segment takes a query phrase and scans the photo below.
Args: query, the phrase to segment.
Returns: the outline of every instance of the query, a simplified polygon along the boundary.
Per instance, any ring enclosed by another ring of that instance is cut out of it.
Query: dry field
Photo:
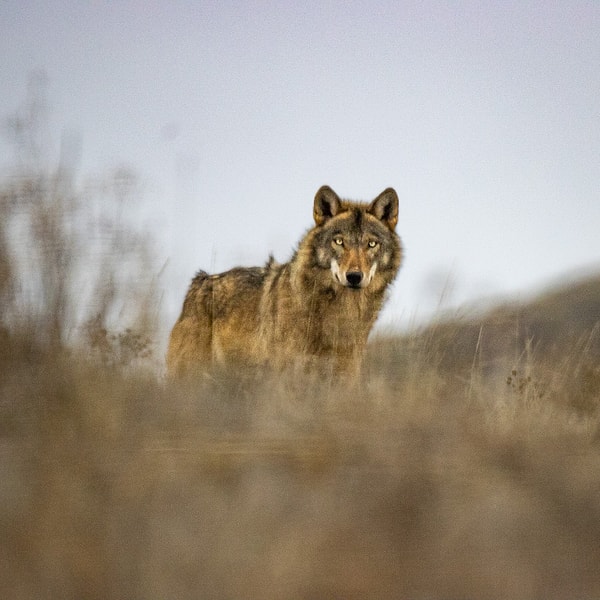
[[[505,306],[466,318],[446,318],[412,333],[373,340],[361,383],[259,373],[219,373],[201,382],[174,384],[160,378],[162,348],[155,347],[157,279],[132,275],[153,273],[145,246],[121,224],[90,209],[90,197],[81,194],[63,177],[26,177],[8,181],[0,191],[0,567],[0,597],[15,599],[239,599],[403,598],[414,599],[591,599],[600,597],[600,284],[598,278],[547,294],[524,306]],[[109,191],[120,202],[131,178],[121,171]]]
[[[600,364],[595,330],[586,330],[569,341],[566,335],[536,347],[534,338],[521,346],[516,335],[509,354],[487,354],[486,344],[500,340],[500,322],[490,323],[491,340],[479,323],[444,322],[412,334],[373,342],[364,380],[360,385],[272,375],[215,374],[212,380],[178,385],[160,380],[149,363],[122,365],[123,356],[146,352],[147,344],[131,332],[111,337],[99,360],[97,349],[54,348],[36,342],[35,334],[3,333],[0,369],[0,597],[18,599],[67,598],[191,598],[474,598],[598,598],[600,594],[600,412]]]

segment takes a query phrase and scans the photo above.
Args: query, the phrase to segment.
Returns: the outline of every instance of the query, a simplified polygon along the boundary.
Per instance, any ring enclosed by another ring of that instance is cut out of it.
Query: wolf
[[[398,197],[393,188],[387,188],[369,204],[341,199],[329,186],[322,186],[315,195],[313,206],[314,226],[305,233],[288,263],[279,264],[271,256],[264,267],[236,268],[212,276],[200,270],[193,279],[185,297],[181,314],[171,332],[166,359],[168,375],[175,376],[201,374],[218,365],[230,368],[268,366],[279,370],[288,367],[327,367],[333,373],[359,370],[362,355],[370,332],[384,302],[387,290],[397,275],[403,256],[402,244],[395,230],[398,219]]]

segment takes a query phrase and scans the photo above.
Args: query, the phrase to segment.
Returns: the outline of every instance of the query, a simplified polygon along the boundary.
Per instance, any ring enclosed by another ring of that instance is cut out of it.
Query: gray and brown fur
[[[341,200],[331,188],[324,186],[315,195],[313,214],[315,225],[304,235],[289,263],[278,264],[271,258],[264,267],[238,268],[216,275],[209,275],[202,270],[194,277],[185,299],[182,312],[171,333],[167,356],[167,368],[170,375],[201,373],[218,364],[229,366],[269,365],[276,368],[300,365],[325,365],[334,370],[351,370],[358,367],[369,334],[385,299],[386,291],[398,272],[402,258],[401,242],[395,231],[398,216],[398,198],[394,189],[388,188],[369,204]]]

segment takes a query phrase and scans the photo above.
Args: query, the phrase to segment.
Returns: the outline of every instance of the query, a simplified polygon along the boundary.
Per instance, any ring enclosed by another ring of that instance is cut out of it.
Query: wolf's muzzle
[[[363,280],[363,273],[360,271],[351,271],[346,273],[346,280],[349,287],[356,288],[360,288]]]
[[[344,273],[338,263],[334,258],[331,262],[331,270],[335,279],[344,286],[354,289],[366,288],[370,283],[374,276],[377,268],[377,262],[373,263],[368,273],[365,273],[355,266],[350,270]]]

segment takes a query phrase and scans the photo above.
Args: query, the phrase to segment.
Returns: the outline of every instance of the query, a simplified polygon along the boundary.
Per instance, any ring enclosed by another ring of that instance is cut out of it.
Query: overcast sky
[[[401,202],[398,229],[406,248],[406,259],[382,322],[397,323],[430,313],[448,280],[446,298],[457,304],[493,294],[525,296],[576,271],[600,268],[600,2],[509,2],[239,2],[145,1],[93,2],[2,0],[0,8],[0,113],[7,116],[23,101],[29,73],[42,68],[48,76],[47,93],[55,136],[79,134],[82,142],[80,172],[94,174],[123,163],[136,169],[144,183],[143,206],[149,232],[157,237],[159,258],[168,262],[165,277],[167,319],[175,319],[189,280],[197,269],[216,270],[263,263],[271,251],[280,262],[288,258],[302,233],[311,225],[313,193],[325,182],[344,197],[369,200],[390,185],[397,190]]]

